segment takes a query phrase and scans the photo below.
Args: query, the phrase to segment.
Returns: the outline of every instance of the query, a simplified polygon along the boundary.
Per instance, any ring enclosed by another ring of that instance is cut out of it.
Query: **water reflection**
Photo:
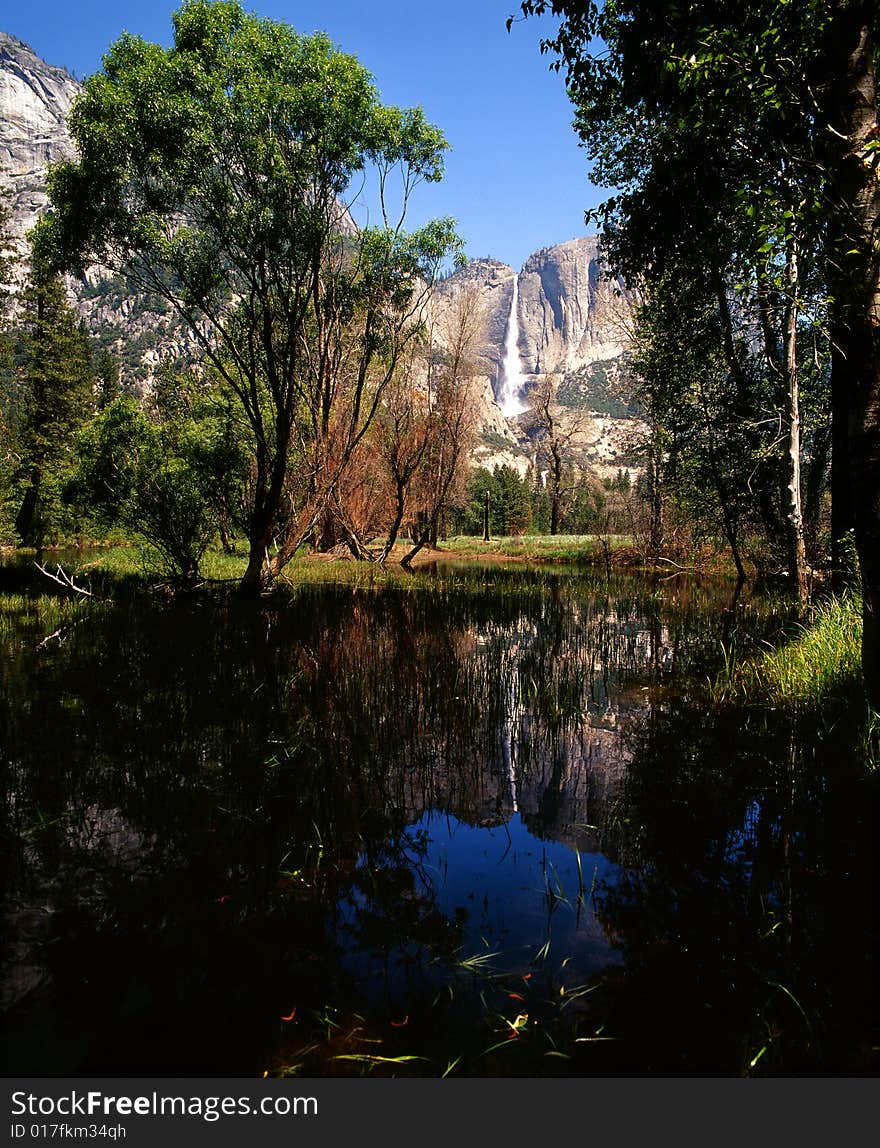
[[[89,609],[55,641],[23,610],[4,615],[0,667],[3,718],[4,1006],[11,1033],[6,1072],[171,1074],[376,1071],[499,1073],[740,1070],[757,1049],[754,1025],[783,1023],[761,997],[776,971],[778,942],[807,938],[825,960],[824,931],[813,926],[831,886],[799,885],[827,806],[823,767],[815,761],[811,783],[776,730],[707,728],[686,711],[686,682],[712,660],[729,617],[712,588],[497,571],[440,570],[433,576],[380,588],[307,587],[263,606],[207,599]],[[782,620],[773,607],[756,604],[748,616],[747,640],[758,641]],[[827,844],[820,855],[831,873],[852,864]],[[663,1024],[684,1035],[656,1052]],[[670,1015],[643,1002],[667,998],[675,985]]]
[[[364,857],[358,868],[358,879],[339,901],[336,928],[349,967],[356,970],[367,990],[386,1006],[406,1011],[415,968],[422,984],[445,984],[450,968],[438,962],[430,946],[421,951],[418,937],[427,917],[438,913],[448,944],[446,955],[452,959],[474,954],[488,967],[526,975],[536,966],[558,968],[563,961],[581,972],[617,964],[620,959],[593,910],[591,892],[599,882],[616,880],[617,867],[601,853],[576,853],[559,842],[534,836],[517,813],[497,826],[473,827],[448,814],[426,813],[408,832],[410,852],[404,879],[393,886],[384,902],[376,892],[380,873],[387,873],[387,866],[377,866],[375,858]]]

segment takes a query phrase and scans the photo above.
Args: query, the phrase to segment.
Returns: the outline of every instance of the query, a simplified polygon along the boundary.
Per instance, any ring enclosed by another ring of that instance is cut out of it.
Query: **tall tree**
[[[113,45],[73,106],[70,127],[80,158],[57,166],[49,176],[53,211],[38,237],[42,249],[63,266],[104,265],[168,301],[198,339],[206,359],[234,391],[250,429],[255,470],[248,527],[249,561],[242,587],[255,592],[271,583],[324,513],[364,436],[405,347],[419,329],[422,307],[437,269],[458,243],[451,220],[437,220],[410,234],[403,229],[410,195],[419,182],[440,180],[445,140],[419,110],[382,106],[367,71],[322,35],[302,36],[287,25],[249,15],[236,0],[187,0],[173,16],[174,44],[169,50],[125,34]],[[358,230],[349,211],[370,174],[374,178],[381,225]]]
[[[12,247],[9,232],[10,210],[7,203],[8,193],[5,188],[0,188],[0,538],[4,543],[13,539],[15,535],[10,508],[16,453],[13,434],[12,415],[16,387],[11,338],[8,328],[8,320],[13,266]]]
[[[572,441],[579,431],[583,420],[576,417],[563,418],[557,399],[558,381],[548,374],[529,394],[527,410],[523,417],[523,425],[533,438],[538,448],[538,466],[548,489],[550,508],[550,534],[558,535],[563,515],[574,492],[574,476],[569,464],[569,456]]]
[[[827,296],[831,318],[834,530],[838,537],[852,524],[860,562],[864,607],[863,669],[870,699],[880,706],[880,250],[876,71],[879,9],[865,0],[751,0],[688,4],[626,0],[600,4],[575,0],[528,0],[520,6],[527,16],[552,11],[564,18],[556,34],[541,45],[565,71],[580,134],[597,162],[596,179],[621,190],[606,203],[604,217],[612,258],[651,275],[693,265],[687,250],[700,252],[702,265],[717,272],[719,314],[730,313],[726,293],[747,266],[755,288],[749,304],[759,321],[775,316],[778,324],[766,346],[767,372],[780,380],[784,403],[777,404],[785,434],[783,495],[791,566],[800,561],[797,449],[800,429],[798,323],[812,306],[823,323],[821,300]],[[760,316],[762,281],[776,293],[781,305]],[[804,284],[820,288],[807,299]]]
[[[20,502],[14,525],[23,545],[40,547],[54,528],[59,529],[60,491],[64,471],[72,464],[75,433],[93,407],[93,371],[89,343],[66,299],[61,279],[43,271],[36,262],[21,297],[20,312],[16,321],[18,340],[16,360],[21,392],[18,434]]]
[[[880,16],[876,4],[835,0],[828,4],[828,32],[823,60],[828,72],[823,117],[829,209],[828,272],[833,317],[832,335],[834,351],[832,389],[836,445],[834,495],[845,504],[837,516],[838,535],[852,525],[859,559],[863,597],[863,665],[869,697],[880,710],[880,124],[878,120],[877,57],[880,46]]]

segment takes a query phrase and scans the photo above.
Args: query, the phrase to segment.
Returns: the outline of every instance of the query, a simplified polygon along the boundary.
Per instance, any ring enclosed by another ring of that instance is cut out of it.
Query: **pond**
[[[757,596],[735,598],[729,584],[470,566],[447,567],[376,585],[302,585],[259,605],[216,594],[162,602],[140,595],[34,614],[27,595],[6,593],[0,625],[3,743],[3,993],[6,1075],[421,1075],[438,1076],[863,1074],[876,1067],[876,788],[843,737],[819,735],[768,710],[707,712],[702,691],[734,641],[745,651],[779,639],[790,619],[785,604]]]

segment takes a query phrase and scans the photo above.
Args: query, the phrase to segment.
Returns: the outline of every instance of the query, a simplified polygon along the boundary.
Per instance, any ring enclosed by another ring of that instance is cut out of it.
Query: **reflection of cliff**
[[[359,603],[348,613],[344,633],[337,627],[317,627],[313,640],[300,649],[300,692],[307,686],[313,735],[333,755],[360,771],[363,799],[384,809],[395,808],[410,824],[431,810],[443,810],[472,825],[502,824],[518,810],[534,833],[583,847],[596,841],[607,812],[626,770],[625,736],[633,718],[647,711],[643,692],[627,683],[646,680],[672,658],[668,628],[634,614],[633,609],[561,595],[525,609],[514,604],[493,618],[474,618],[470,609],[417,618],[418,606],[401,596],[385,594]]]
[[[340,843],[370,809],[411,824],[429,809],[447,810],[472,825],[503,822],[518,808],[535,832],[574,841],[585,824],[598,824],[627,764],[620,733],[643,702],[626,683],[644,680],[668,635],[625,611],[569,593],[520,599],[466,594],[364,593],[330,589],[302,592],[290,609],[263,616],[201,610],[172,617],[147,611],[96,617],[46,659],[16,646],[1,677],[8,688],[6,721],[21,783],[43,817],[67,830],[44,856],[57,869],[64,852],[119,862],[154,854],[157,866],[191,848],[190,808],[200,808],[213,791],[233,790],[227,802],[258,808],[294,777],[305,823],[325,821]],[[65,702],[59,710],[40,708],[48,672]],[[64,778],[46,776],[46,766],[61,754],[70,763]],[[169,810],[168,792],[181,796]]]
[[[555,752],[534,754],[531,762],[522,768],[518,782],[519,804],[525,822],[536,835],[550,836],[576,849],[609,851],[606,833],[610,809],[626,772],[627,758],[622,731],[616,720],[604,726],[587,720],[576,736],[566,740]]]

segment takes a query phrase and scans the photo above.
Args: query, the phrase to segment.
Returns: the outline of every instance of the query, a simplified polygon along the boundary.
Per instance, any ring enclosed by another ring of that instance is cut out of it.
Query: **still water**
[[[876,1066],[876,791],[841,730],[829,737],[759,709],[708,715],[701,690],[734,640],[745,652],[780,638],[791,619],[778,601],[734,598],[729,584],[594,578],[580,573],[444,568],[387,585],[303,586],[259,606],[215,595],[161,603],[141,596],[35,616],[25,599],[9,597],[0,622],[0,713],[3,725],[3,998],[7,1075],[301,1075],[862,1074]]]

